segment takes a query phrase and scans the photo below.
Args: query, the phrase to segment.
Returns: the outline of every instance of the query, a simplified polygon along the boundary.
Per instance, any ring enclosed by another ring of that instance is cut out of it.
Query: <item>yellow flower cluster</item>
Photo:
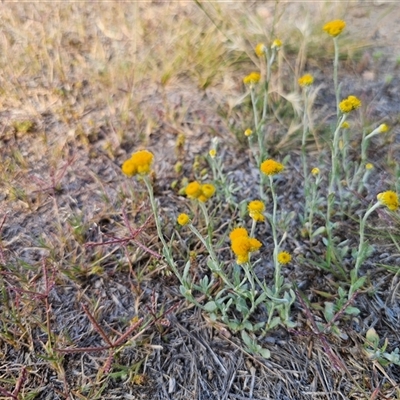
[[[389,128],[387,124],[383,123],[385,124],[381,124],[378,128],[378,132],[380,133],[384,133],[387,132]]]
[[[184,213],[183,213],[179,215],[177,219],[177,223],[182,226],[184,226],[190,223],[190,219],[188,215]]]
[[[215,158],[217,153],[218,152],[214,149],[211,149],[209,152],[209,154],[211,158]]]
[[[329,22],[324,25],[323,30],[329,34],[330,36],[335,37],[339,35],[343,30],[346,26],[346,23],[342,20],[334,20]]]
[[[343,114],[344,113],[348,113],[354,110],[359,108],[361,105],[361,101],[355,96],[348,96],[348,98],[343,100],[339,103],[339,107]]]
[[[146,150],[142,150],[132,154],[131,158],[124,162],[121,168],[123,173],[128,176],[133,176],[138,174],[142,175],[146,175],[150,173],[151,167],[152,162],[154,157],[152,153]]]
[[[261,242],[254,238],[249,237],[246,228],[236,228],[230,233],[231,247],[232,251],[233,251],[237,258],[237,264],[242,264],[248,262],[249,260],[250,253],[257,251],[262,246]]]
[[[350,124],[346,121],[345,121],[341,124],[341,128],[344,129],[348,129],[350,128]]]
[[[210,184],[200,184],[199,182],[195,181],[188,184],[185,190],[186,195],[190,198],[200,200],[198,201],[205,202],[214,195],[215,191],[216,190],[214,185]]]
[[[255,48],[255,52],[258,57],[262,57],[266,52],[266,46],[262,43],[258,43],[256,47]]]
[[[385,205],[392,211],[396,211],[399,207],[398,194],[393,191],[384,191],[386,192],[379,193],[377,196],[378,201],[379,201],[384,205]]]
[[[279,49],[282,45],[282,41],[278,39],[275,39],[272,44],[271,47],[273,50],[274,48]]]
[[[252,130],[248,128],[248,130],[247,128],[244,132],[244,135],[248,137],[252,135],[253,131]]]
[[[302,87],[307,87],[312,85],[314,81],[314,79],[312,75],[310,74],[306,74],[304,75],[298,79],[298,84]]]
[[[265,175],[272,176],[277,174],[281,172],[284,168],[283,164],[280,163],[272,159],[267,159],[261,164],[260,169]]]
[[[318,167],[314,167],[311,171],[311,174],[314,176],[316,176],[320,174],[320,169]]]
[[[279,252],[277,256],[277,261],[282,265],[288,264],[291,260],[292,259],[291,254],[285,251],[281,251],[283,252]]]
[[[252,85],[256,84],[260,81],[261,77],[260,73],[258,72],[251,72],[251,73],[243,78],[243,83],[246,85]]]
[[[254,200],[249,203],[248,206],[249,215],[254,221],[259,222],[263,222],[265,219],[263,213],[265,210],[265,206],[263,202],[259,200]]]

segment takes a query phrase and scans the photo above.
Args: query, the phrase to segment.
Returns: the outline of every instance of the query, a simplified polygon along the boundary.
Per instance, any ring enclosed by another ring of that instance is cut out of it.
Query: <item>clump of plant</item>
[[[161,218],[150,178],[154,157],[147,149],[136,152],[122,166],[123,173],[130,177],[136,176],[146,186],[166,262],[179,281],[181,296],[206,312],[212,321],[222,321],[230,330],[240,332],[247,351],[269,357],[269,353],[256,339],[256,333],[262,336],[279,325],[292,329],[296,327],[291,308],[300,292],[284,278],[284,267],[293,261],[291,252],[287,250],[285,243],[288,237],[289,223],[294,216],[285,212],[277,193],[276,180],[281,174],[291,174],[291,169],[286,160],[280,161],[270,157],[265,147],[266,139],[264,126],[271,117],[269,103],[269,86],[276,54],[283,45],[277,38],[270,46],[259,43],[255,49],[256,54],[265,61],[265,74],[254,71],[244,77],[243,82],[250,95],[253,113],[253,125],[245,131],[256,166],[259,172],[258,199],[240,199],[240,187],[236,188],[227,173],[214,143],[209,154],[213,182],[190,181],[183,190],[189,201],[187,209],[176,210],[176,217],[166,222],[174,227],[174,233],[168,239],[165,230],[165,216]],[[323,336],[328,330],[340,337],[339,319],[345,315],[356,316],[361,312],[353,303],[367,276],[360,273],[363,264],[373,251],[372,245],[365,240],[366,223],[371,214],[384,205],[388,212],[395,212],[399,206],[397,193],[389,189],[378,194],[376,202],[367,206],[360,219],[358,247],[351,249],[338,245],[336,237],[337,221],[346,207],[353,211],[352,201],[358,206],[357,195],[362,196],[368,172],[366,150],[371,137],[389,130],[385,124],[362,136],[360,144],[361,157],[358,162],[351,159],[348,153],[349,140],[346,132],[350,119],[361,107],[361,100],[352,94],[342,99],[338,78],[339,56],[339,38],[346,25],[344,21],[334,20],[323,26],[324,31],[333,38],[334,45],[333,82],[335,93],[336,118],[332,125],[327,162],[311,168],[306,143],[310,139],[309,122],[309,98],[314,80],[312,73],[305,74],[296,80],[303,95],[304,112],[301,118],[301,155],[304,201],[298,220],[299,236],[307,236],[311,240],[320,237],[325,246],[325,261],[314,260],[315,265],[340,277],[345,283],[335,295],[335,301],[326,301],[323,313],[328,324],[314,327]],[[187,244],[200,244],[206,270],[200,274],[192,268],[194,257]],[[224,219],[227,223],[221,227],[212,210],[225,202],[232,205]],[[184,238],[186,253],[184,260],[178,258],[173,246],[176,238]],[[271,235],[272,247],[265,250],[267,244],[256,234],[261,223]],[[261,278],[256,269],[268,265],[273,269],[273,280]],[[342,264],[343,257],[351,251],[352,267],[347,270]],[[230,254],[223,250],[229,244]],[[353,175],[349,175],[349,164]]]

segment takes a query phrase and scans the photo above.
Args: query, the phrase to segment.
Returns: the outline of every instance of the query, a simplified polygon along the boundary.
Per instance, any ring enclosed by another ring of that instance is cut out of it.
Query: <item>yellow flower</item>
[[[381,124],[378,128],[378,132],[380,133],[384,133],[387,132],[389,128],[387,124],[383,123],[385,124]]]
[[[393,191],[384,191],[386,192],[379,193],[377,196],[378,201],[387,206],[390,210],[394,211],[398,209],[399,205],[398,199],[398,195]]]
[[[248,237],[248,233],[246,229],[242,227],[238,227],[238,228],[233,229],[231,233],[230,234],[230,240],[233,241],[238,238],[244,236],[244,237]]]
[[[183,213],[179,215],[177,219],[177,223],[182,226],[189,224],[190,220],[189,216],[187,214]]]
[[[146,150],[142,150],[132,154],[131,160],[136,164],[137,169],[137,173],[142,174],[148,174],[150,171],[151,166],[154,157],[152,153]]]
[[[346,129],[350,128],[350,124],[346,121],[344,121],[341,126],[342,129]]]
[[[320,169],[316,167],[312,169],[311,172],[312,175],[316,176],[320,174]]]
[[[271,159],[267,159],[261,164],[260,169],[263,173],[269,176],[271,176],[277,174],[283,170],[284,168],[283,164]]]
[[[289,263],[290,262],[292,258],[290,254],[288,252],[284,251],[281,252],[280,251],[277,257],[277,261],[281,264],[284,265]]]
[[[306,74],[304,75],[298,79],[298,82],[301,87],[305,87],[309,86],[313,84],[314,80],[313,76],[310,74]]]
[[[249,212],[262,212],[265,210],[265,206],[263,202],[259,200],[254,200],[249,203],[248,208]]]
[[[190,198],[196,199],[200,196],[202,195],[202,191],[200,183],[196,181],[189,183],[185,190],[186,195]]]
[[[329,34],[330,36],[335,37],[339,35],[343,30],[345,28],[346,24],[343,20],[334,20],[329,22],[324,25],[323,30]]]
[[[256,84],[260,81],[261,77],[260,73],[258,72],[251,72],[251,73],[243,78],[243,80],[244,84],[248,85],[252,85]]]
[[[262,243],[258,240],[254,238],[249,238],[249,240],[250,252],[254,252],[258,250],[262,245]]]
[[[257,222],[261,222],[265,220],[263,213],[265,209],[265,206],[263,202],[259,200],[254,200],[249,203],[248,208],[249,214],[252,219]]]
[[[135,163],[132,159],[128,159],[123,163],[121,168],[123,173],[128,176],[130,177],[136,175],[137,173],[137,167]]]
[[[217,153],[215,149],[211,149],[209,152],[209,154],[211,158],[215,158]]]
[[[245,253],[247,254],[239,255],[238,254],[237,259],[236,261],[238,265],[243,264],[248,262],[249,260],[249,254],[251,253]]]
[[[215,191],[216,190],[214,185],[210,184],[205,184],[201,185],[199,182],[195,181],[188,184],[185,190],[186,195],[190,198],[193,199],[197,199],[202,202],[205,202],[214,195]]]
[[[246,129],[244,133],[244,135],[248,137],[252,135],[253,131],[250,129]]]
[[[367,163],[365,166],[366,169],[369,170],[373,169],[374,167],[372,163]]]
[[[130,159],[124,162],[121,168],[123,173],[129,176],[133,176],[137,174],[145,175],[150,172],[152,162],[154,157],[152,153],[146,150],[142,150],[137,152],[133,153]]]
[[[272,44],[271,46],[271,50],[272,49],[276,48],[278,50],[282,45],[282,41],[278,39],[275,39]]]
[[[242,264],[248,262],[250,253],[258,250],[262,246],[261,242],[254,238],[250,238],[245,228],[235,228],[230,234],[231,244],[231,248],[237,258],[237,263]]]
[[[241,236],[232,241],[231,247],[236,256],[242,256],[247,254],[250,253],[250,249],[251,247],[249,237],[245,236]]]
[[[360,107],[361,105],[361,101],[355,96],[348,96],[348,98],[343,100],[339,103],[339,107],[343,114],[344,113],[348,113]]]
[[[207,199],[206,200],[212,197],[214,194],[216,190],[214,185],[210,184],[204,184],[201,186],[202,196],[203,196]],[[200,199],[201,195],[199,198]]]
[[[264,44],[262,43],[258,43],[256,47],[255,48],[255,52],[258,57],[262,57],[265,53],[266,52],[266,48]]]

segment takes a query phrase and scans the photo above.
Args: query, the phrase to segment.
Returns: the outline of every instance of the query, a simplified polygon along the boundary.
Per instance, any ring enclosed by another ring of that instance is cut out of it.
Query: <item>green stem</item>
[[[340,180],[339,161],[339,149],[340,135],[341,127],[343,123],[347,118],[347,114],[343,114],[343,115],[339,120],[335,131],[333,137],[332,153],[331,154],[332,170],[330,175],[330,179],[329,190],[328,195],[334,192],[335,183],[337,183],[339,189]]]
[[[311,196],[310,208],[309,217],[309,221],[308,219],[309,225],[308,227],[309,231],[309,236],[310,240],[312,239],[313,227],[313,222],[314,208],[316,205],[316,196],[317,186],[316,182],[312,181]]]
[[[156,202],[154,196],[153,188],[151,184],[147,175],[143,176],[143,181],[144,181],[149,194],[149,198],[156,225],[158,236],[162,243],[167,262],[179,280],[182,285],[186,287],[186,283],[181,276],[175,263],[170,248],[167,244],[162,232],[161,224],[158,211]]]
[[[381,204],[382,203],[378,202],[370,208],[365,214],[363,218],[361,219],[360,224],[360,240],[359,245],[356,262],[355,266],[356,276],[358,275],[358,272],[362,262],[363,262],[364,246],[364,234],[366,221],[368,217],[374,210],[378,208]]]
[[[307,159],[306,152],[306,138],[308,131],[307,114],[308,102],[307,89],[303,91],[304,98],[304,102],[303,125],[302,143],[301,152],[301,159],[303,167],[304,191],[305,200],[304,221],[308,220],[307,219],[307,214],[310,207],[310,202],[308,188],[308,184],[309,180],[308,175]]]
[[[272,234],[274,243],[274,247],[273,256],[275,273],[274,274],[274,286],[275,284],[274,297],[278,297],[280,289],[280,278],[281,270],[280,265],[277,259],[279,248],[277,233],[276,227],[277,211],[277,197],[274,189],[273,178],[271,175],[269,176],[271,192],[273,203],[273,211],[271,223]]]
[[[339,98],[340,96],[338,84],[338,74],[339,56],[339,52],[338,41],[337,37],[333,37],[334,45],[334,71],[333,73],[334,87],[336,98],[336,99],[337,116],[339,116]]]
[[[195,227],[191,224],[189,224],[189,229],[195,234],[205,247],[210,255],[213,267],[214,268],[210,271],[217,274],[224,282],[230,289],[234,289],[234,287],[220,267],[220,264],[213,248],[209,240],[206,240]]]
[[[255,87],[251,86],[250,91],[251,99],[253,110],[254,121],[255,127],[255,133],[257,136],[259,151],[259,156],[257,159],[257,167],[259,167],[262,159],[263,157],[263,149],[262,138],[260,132],[260,128],[258,119],[258,115],[256,102],[256,98],[254,88]]]
[[[252,220],[252,225],[250,233],[250,237],[254,237],[254,234],[256,226],[257,223],[255,219]]]

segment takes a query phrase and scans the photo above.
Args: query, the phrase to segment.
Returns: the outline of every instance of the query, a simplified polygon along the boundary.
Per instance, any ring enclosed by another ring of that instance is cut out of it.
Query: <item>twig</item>
[[[82,303],[81,302],[81,306],[88,317],[90,321],[94,327],[108,345],[112,348],[113,344],[110,340],[106,334],[100,326],[96,320],[89,311],[87,307]]]
[[[114,238],[111,240],[104,242],[89,242],[85,244],[85,247],[89,247],[111,245],[120,244],[126,246],[130,241],[134,242],[137,246],[141,248],[154,257],[158,259],[162,259],[161,255],[152,250],[138,241],[137,242],[136,238],[144,229],[148,223],[152,216],[149,216],[143,224],[138,228],[134,230],[133,229],[129,222],[125,209],[123,207],[122,212],[123,218],[125,225],[129,231],[130,235],[124,238]]]
[[[0,261],[2,265],[4,265],[6,264],[6,260],[4,252],[3,247],[1,244],[1,237],[0,239]],[[0,226],[0,234],[1,234],[3,227],[7,217],[7,215],[4,215],[3,219]]]
[[[25,382],[26,376],[27,375],[25,366],[23,366],[21,372],[20,377],[19,377],[14,390],[13,393],[16,399],[17,398],[20,391],[24,382]]]

